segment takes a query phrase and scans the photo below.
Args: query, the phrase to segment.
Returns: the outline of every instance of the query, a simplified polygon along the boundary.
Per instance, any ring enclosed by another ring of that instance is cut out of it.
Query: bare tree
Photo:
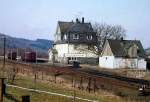
[[[111,25],[104,23],[94,23],[93,26],[94,31],[96,32],[97,38],[97,42],[96,46],[92,47],[91,48],[90,50],[94,51],[95,54],[99,55],[101,52],[103,48],[104,44],[107,39],[120,39],[126,36],[126,30],[120,25]]]

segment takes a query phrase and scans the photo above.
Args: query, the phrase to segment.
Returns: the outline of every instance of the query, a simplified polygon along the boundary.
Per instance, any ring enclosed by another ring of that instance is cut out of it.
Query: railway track
[[[119,80],[131,83],[139,84],[144,85],[142,84],[146,85],[150,85],[150,81],[149,80],[139,79],[126,77],[112,74],[109,72],[110,73],[104,72],[100,72],[96,70],[85,70],[87,71],[82,71],[87,73],[89,74],[98,76],[109,77],[110,78]],[[83,70],[79,70],[81,71]]]
[[[13,61],[7,61],[8,63],[19,64],[26,66],[32,66],[37,67],[37,68],[33,70],[43,71],[47,73],[63,74],[71,75],[75,75],[79,77],[91,78],[99,80],[99,79],[104,78],[106,80],[113,80],[115,85],[115,81],[117,82],[116,84],[121,85],[123,85],[118,83],[118,82],[122,82],[126,84],[127,86],[127,84],[131,85],[134,84],[138,86],[145,85],[148,87],[150,87],[150,80],[139,79],[126,77],[117,75],[115,75],[109,72],[110,73],[106,72],[101,72],[93,69],[87,70],[82,70],[79,68],[80,69],[71,68],[73,67],[63,66],[64,67],[58,66],[53,67],[51,66],[41,64],[43,65],[38,64],[40,65],[38,65],[30,63],[31,64],[27,63],[29,64],[26,63]]]

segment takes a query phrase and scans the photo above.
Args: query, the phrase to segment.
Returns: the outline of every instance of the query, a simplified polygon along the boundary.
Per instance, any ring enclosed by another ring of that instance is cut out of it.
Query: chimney
[[[121,39],[122,42],[124,40],[122,36]]]
[[[79,19],[77,17],[76,19],[76,23],[79,23]]]
[[[82,23],[84,23],[84,17],[82,17]]]

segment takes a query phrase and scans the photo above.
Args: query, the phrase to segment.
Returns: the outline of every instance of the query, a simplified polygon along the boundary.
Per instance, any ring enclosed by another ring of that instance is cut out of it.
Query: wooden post
[[[30,102],[30,96],[28,95],[24,96],[22,96],[22,102]]]
[[[34,80],[34,84],[36,90],[36,84],[37,76],[35,71]]]
[[[23,75],[24,73],[24,68],[22,69],[23,71]]]
[[[89,93],[90,93],[91,87],[91,76],[89,79],[87,88]]]
[[[83,82],[83,77],[80,77],[80,85],[79,87],[82,91],[83,89],[83,84],[82,86]]]
[[[3,86],[4,82],[4,78],[0,78],[0,102],[3,102],[3,93],[4,87]]]
[[[73,77],[72,75],[72,88],[74,86],[73,81],[74,83]]]
[[[97,85],[96,87],[96,79],[94,79],[94,94],[96,90]]]
[[[43,70],[42,73],[42,81],[44,79],[43,74]]]
[[[56,84],[56,76],[57,76],[55,72],[54,77],[54,81]]]
[[[39,79],[38,72],[37,70],[36,75],[37,79]]]
[[[76,100],[75,97],[76,99],[76,94],[75,90],[76,84],[76,80],[74,76],[73,80],[74,78],[73,83],[73,89],[74,87],[73,93],[74,99],[73,97],[73,102],[77,101]]]

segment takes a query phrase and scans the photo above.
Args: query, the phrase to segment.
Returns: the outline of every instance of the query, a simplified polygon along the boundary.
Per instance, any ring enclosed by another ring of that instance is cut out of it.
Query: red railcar
[[[26,52],[21,56],[22,60],[22,61],[31,62],[36,62],[36,53],[34,52]]]
[[[7,58],[12,60],[16,60],[17,56],[17,52],[10,52],[7,54]]]

